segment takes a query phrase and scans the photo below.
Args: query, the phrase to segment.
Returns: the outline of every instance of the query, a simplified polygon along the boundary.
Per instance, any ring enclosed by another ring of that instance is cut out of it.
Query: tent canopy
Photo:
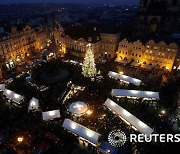
[[[108,76],[113,78],[118,79],[125,82],[131,83],[137,86],[138,86],[143,82],[141,80],[134,78],[124,75],[119,74],[115,72],[109,71]]]
[[[28,110],[35,110],[33,109],[38,110],[39,106],[39,100],[33,97],[29,102],[29,105]]]
[[[45,120],[45,121],[57,118],[61,117],[60,116],[60,111],[58,110],[54,110],[50,111],[42,112],[43,120]]]
[[[4,91],[5,89],[5,84],[0,84],[0,91]]]
[[[133,97],[142,98],[155,99],[159,99],[159,92],[145,91],[133,90],[117,89],[112,89],[112,95],[116,97]]]
[[[100,136],[101,135],[97,133],[77,123],[69,119],[65,119],[62,126],[64,128],[81,137],[85,139],[94,144],[97,144],[98,140]]]
[[[83,102],[77,101],[79,102],[75,102],[70,105],[69,108],[72,113],[75,114],[79,115],[85,113],[86,112],[88,108],[86,104]]]
[[[105,102],[104,106],[105,104],[105,106],[113,111],[119,116],[124,119],[137,129],[138,131],[149,136],[154,130],[144,123],[137,118],[129,112],[121,107],[113,101],[108,98]]]
[[[11,100],[17,103],[18,104],[20,104],[20,100],[21,101],[23,97],[20,95],[8,89],[4,89],[6,90],[3,92],[3,95],[10,99]]]

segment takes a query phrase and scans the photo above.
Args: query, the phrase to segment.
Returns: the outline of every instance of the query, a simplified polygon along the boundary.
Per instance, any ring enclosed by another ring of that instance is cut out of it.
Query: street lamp
[[[90,111],[89,109],[86,113],[87,115],[91,115],[92,113],[91,109]]]
[[[164,114],[167,112],[164,110],[162,110],[161,113]]]
[[[17,140],[19,143],[23,141],[23,137],[18,137]]]

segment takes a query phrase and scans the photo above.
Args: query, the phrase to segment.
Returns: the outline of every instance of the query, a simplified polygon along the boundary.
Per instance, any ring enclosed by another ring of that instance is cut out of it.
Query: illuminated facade
[[[156,43],[152,40],[148,41],[144,46],[140,41],[132,42],[134,43],[129,42],[125,39],[126,40],[122,40],[119,44],[116,61],[127,60],[130,62],[136,62],[140,64],[146,64],[151,65],[155,67],[161,68],[165,68],[170,71],[171,71],[174,62],[176,57],[177,51],[178,53],[179,47],[174,43],[170,43],[169,45],[162,41],[158,43]]]
[[[49,30],[45,29],[43,29],[41,30],[36,32],[36,44],[35,48],[38,50],[44,49],[46,47],[47,43],[49,40]]]
[[[69,28],[65,30],[64,31],[61,25],[58,25],[58,29],[57,26],[54,31],[54,37],[57,44],[61,46],[60,53],[62,55],[69,54],[78,57],[84,57],[85,54],[87,50],[86,44],[91,43],[92,47],[92,50],[96,59],[99,58],[113,58],[115,57],[118,46],[118,44],[120,37],[119,33],[115,34],[113,34],[99,33],[96,29],[96,27],[92,28],[93,27],[77,27],[79,26]]]
[[[12,28],[12,32],[9,36],[1,38],[0,41],[0,55],[2,59],[6,62],[13,61],[20,61],[26,57],[31,55],[31,50],[39,50],[45,47],[46,43],[48,39],[48,34],[47,30],[43,30],[36,32],[35,30],[28,26],[27,26],[20,32],[18,32],[15,27]]]
[[[90,43],[91,43],[92,51],[94,54],[94,55],[96,59],[99,55],[100,47],[100,34],[94,29],[87,27],[72,27],[64,31],[64,32],[61,37],[62,43],[62,53],[68,53],[71,55],[78,57],[84,57],[87,50],[87,44]]]

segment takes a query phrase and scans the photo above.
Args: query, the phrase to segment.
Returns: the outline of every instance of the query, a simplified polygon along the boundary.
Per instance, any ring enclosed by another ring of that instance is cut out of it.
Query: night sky
[[[104,3],[109,4],[131,4],[129,5],[139,4],[139,1],[141,0],[0,0],[0,4],[4,4],[17,3],[59,3],[57,2],[62,3],[76,3],[91,4],[106,4]]]

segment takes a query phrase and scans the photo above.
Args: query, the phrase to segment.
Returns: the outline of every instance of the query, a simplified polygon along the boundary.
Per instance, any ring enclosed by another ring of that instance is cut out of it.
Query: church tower
[[[133,36],[140,39],[146,39],[149,37],[161,34],[169,34],[176,33],[180,32],[180,15],[179,17],[180,11],[180,0],[141,0],[140,3],[139,10],[135,18],[134,23],[134,32]]]

